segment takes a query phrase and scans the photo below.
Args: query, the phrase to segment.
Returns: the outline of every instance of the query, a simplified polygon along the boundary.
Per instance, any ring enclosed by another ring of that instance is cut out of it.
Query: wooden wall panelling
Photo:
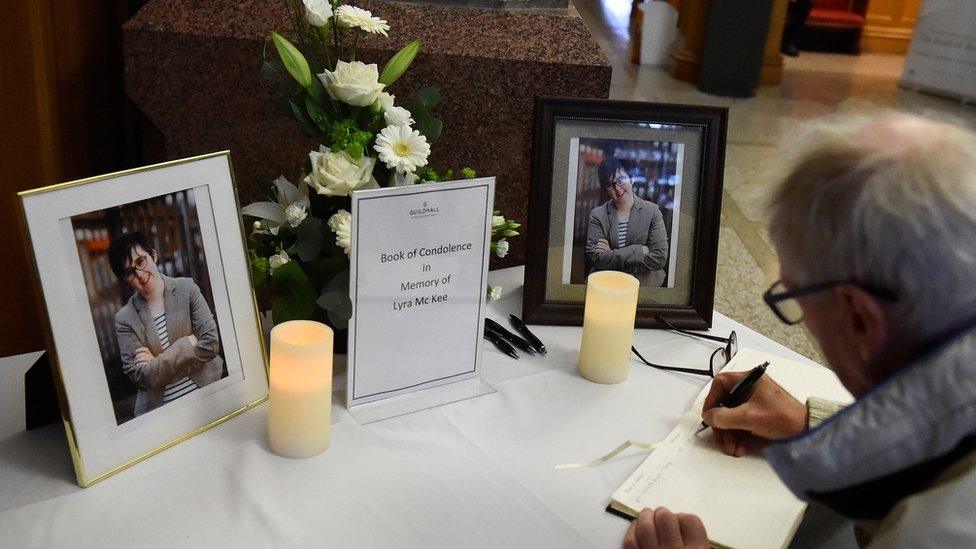
[[[922,0],[871,0],[866,15],[866,25],[862,33],[861,44],[861,52],[903,54],[907,53]]]

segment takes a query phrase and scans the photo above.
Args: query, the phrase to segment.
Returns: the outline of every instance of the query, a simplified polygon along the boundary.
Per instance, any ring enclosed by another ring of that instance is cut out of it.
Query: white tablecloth
[[[0,415],[0,483],[0,546],[281,546],[308,545],[336,547],[618,547],[628,522],[604,512],[609,496],[646,455],[633,450],[600,467],[556,471],[555,464],[593,459],[627,439],[654,442],[668,433],[707,379],[653,370],[634,361],[627,382],[610,386],[586,382],[574,370],[581,328],[532,326],[549,348],[549,355],[513,360],[486,344],[482,377],[497,389],[495,393],[363,426],[357,423],[338,402],[334,402],[332,444],[324,454],[307,460],[292,460],[272,455],[265,440],[266,404],[87,489],[77,488],[62,427],[54,425],[31,432],[21,431],[23,409],[21,380],[29,355],[0,361]],[[664,331],[637,330],[635,345],[650,359],[678,365],[704,365],[714,344]],[[812,510],[800,531],[794,546],[853,545],[849,526],[822,511]],[[489,306],[489,316],[507,325],[507,314],[520,310],[522,268],[491,272],[491,283],[505,287],[505,298]],[[757,348],[802,361],[808,360],[718,313],[712,331],[723,336],[735,328],[741,346]]]

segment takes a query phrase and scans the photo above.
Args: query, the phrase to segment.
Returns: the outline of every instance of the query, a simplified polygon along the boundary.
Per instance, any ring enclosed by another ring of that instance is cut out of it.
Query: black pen
[[[513,314],[510,314],[510,320],[512,324],[519,333],[534,347],[536,351],[542,354],[547,354],[547,349],[540,339],[533,334],[519,317]]]
[[[515,348],[507,341],[490,330],[486,327],[484,331],[484,338],[496,346],[499,350],[515,359],[520,359],[519,355]]]
[[[756,383],[764,374],[769,362],[767,361],[754,368],[735,385],[719,406],[726,408],[733,408],[739,406],[747,401],[751,396]],[[696,433],[696,435],[701,433],[709,427],[703,420],[701,426]]]
[[[535,354],[537,351],[533,348],[531,344],[517,335],[507,330],[500,324],[489,318],[485,318],[485,327],[499,336],[503,338],[520,350],[530,354]]]

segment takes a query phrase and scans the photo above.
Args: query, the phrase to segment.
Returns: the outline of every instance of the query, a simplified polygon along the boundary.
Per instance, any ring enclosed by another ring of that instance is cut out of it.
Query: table
[[[76,486],[62,426],[54,425],[27,433],[7,420],[0,427],[0,493],[0,546],[19,547],[81,546],[178,546],[479,547],[618,547],[628,522],[604,512],[609,496],[647,455],[631,450],[601,467],[556,471],[554,465],[599,457],[626,439],[653,442],[667,434],[706,382],[704,378],[654,370],[634,361],[627,382],[608,386],[587,382],[576,374],[575,363],[580,334],[580,327],[532,327],[548,346],[548,356],[513,360],[486,344],[482,377],[497,389],[495,393],[362,426],[345,411],[341,399],[334,401],[332,442],[325,454],[306,460],[292,460],[271,454],[265,436],[267,405],[261,406],[85,490]],[[675,364],[704,364],[714,344],[665,331],[637,330],[634,344],[649,358]],[[855,546],[849,525],[822,510],[810,509],[793,546]],[[504,297],[488,307],[488,316],[500,321],[521,308],[522,267],[490,272],[489,281],[504,288]],[[810,361],[716,312],[713,333],[724,335],[736,329],[741,347],[754,347],[806,363]],[[0,361],[0,396],[10,396],[31,360],[29,354]],[[2,398],[0,415],[23,418],[21,398]]]

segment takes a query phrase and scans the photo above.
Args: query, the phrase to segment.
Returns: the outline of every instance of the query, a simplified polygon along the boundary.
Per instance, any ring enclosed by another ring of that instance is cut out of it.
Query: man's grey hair
[[[771,201],[770,233],[785,268],[802,284],[851,279],[859,283],[889,289],[899,296],[889,310],[899,332],[916,334],[920,338],[930,337],[976,315],[976,134],[956,124],[903,113],[885,113],[868,116],[825,119],[811,125],[794,144]]]

